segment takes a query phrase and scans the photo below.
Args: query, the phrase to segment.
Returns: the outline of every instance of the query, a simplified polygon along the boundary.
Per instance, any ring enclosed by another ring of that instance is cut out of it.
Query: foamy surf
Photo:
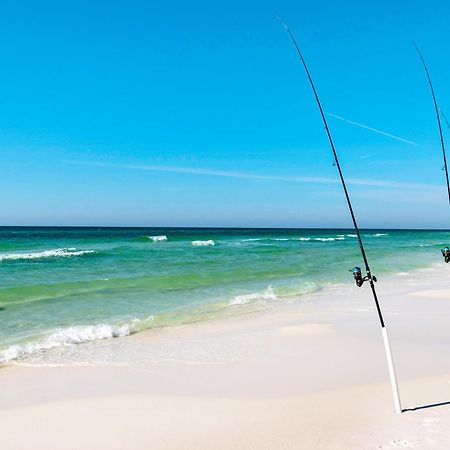
[[[8,253],[0,254],[0,261],[13,260],[24,260],[45,258],[58,257],[66,257],[83,256],[81,255],[96,253],[92,250],[78,250],[75,248],[63,248],[59,249],[46,250],[40,252],[22,253]]]
[[[65,347],[95,341],[116,338],[126,336],[149,327],[149,322],[153,322],[153,315],[145,319],[134,319],[129,323],[117,326],[106,324],[79,326],[74,326],[55,330],[50,334],[42,339],[21,345],[13,345],[0,352],[0,364],[2,364],[24,358],[33,354],[40,353],[59,347]]]
[[[192,241],[192,245],[195,246],[214,246],[215,244],[216,243],[212,240],[195,240],[197,241]]]
[[[278,299],[272,287],[270,284],[265,291],[258,293],[253,293],[240,295],[236,296],[229,302],[229,306],[234,306],[247,304],[253,302],[260,300],[273,300]]]
[[[58,347],[74,345],[87,342],[112,338],[129,335],[131,333],[129,325],[124,325],[120,327],[115,327],[105,324],[91,326],[75,326],[55,331],[45,338],[40,340],[22,345],[13,345],[0,352],[0,363],[4,363],[15,360],[20,359],[32,354],[49,350]]]
[[[264,237],[260,238],[253,238],[243,239],[243,241],[287,241],[291,239],[292,238],[279,237],[281,238],[271,237]]]
[[[313,239],[315,240],[313,241],[330,242],[331,242],[339,240],[345,240],[345,238],[343,237],[318,237]]]
[[[327,242],[340,241],[345,240],[345,235],[338,235],[335,237],[306,237],[304,236],[288,238],[260,238],[244,239],[243,242],[272,241],[280,242],[293,241],[302,241],[306,242],[313,241]]]
[[[352,288],[352,282],[341,268],[353,266],[357,242],[355,230],[346,229],[285,229],[275,230],[170,228],[129,229],[97,228],[5,228],[0,229],[0,320],[0,351],[9,352],[8,358],[23,355],[19,360],[29,363],[78,359],[76,354],[88,354],[99,347],[122,346],[121,342],[111,338],[156,327],[166,327],[274,308],[296,302],[311,302],[315,299],[308,294],[330,286],[338,291]],[[415,274],[429,278],[443,264],[435,259],[440,243],[450,243],[450,231],[396,231],[371,229],[361,231],[378,263],[380,277],[389,275],[413,285]],[[328,265],[326,277],[321,269],[337,252],[340,264]],[[155,321],[133,323],[132,317],[143,318],[155,314]],[[83,327],[105,324],[111,328],[90,331]],[[79,347],[76,343],[105,339],[99,346],[92,342]],[[412,272],[430,266],[434,272]],[[265,291],[270,283],[274,292]],[[45,348],[59,347],[45,353]],[[410,275],[395,275],[401,271]],[[130,339],[123,339],[125,347]],[[35,350],[37,354],[25,356]],[[76,327],[68,331],[61,329]]]
[[[335,237],[301,237],[295,238],[295,240],[307,242],[309,241],[328,242],[340,241],[345,240],[345,236],[341,235],[339,235]]]
[[[154,242],[160,242],[167,241],[167,236],[163,235],[159,235],[155,236],[146,236]]]

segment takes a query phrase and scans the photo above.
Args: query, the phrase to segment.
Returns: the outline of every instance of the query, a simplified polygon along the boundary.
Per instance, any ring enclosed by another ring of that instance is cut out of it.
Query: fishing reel
[[[443,258],[444,256],[445,263],[449,263],[450,261],[450,248],[447,246],[441,250],[441,251]]]
[[[371,279],[375,282],[377,282],[377,278],[375,276],[371,276],[370,273],[363,277],[361,272],[361,268],[359,267],[355,267],[349,271],[353,272],[352,273],[355,280],[357,287],[361,287],[365,281],[369,281]],[[450,256],[450,248],[449,250],[449,258]]]

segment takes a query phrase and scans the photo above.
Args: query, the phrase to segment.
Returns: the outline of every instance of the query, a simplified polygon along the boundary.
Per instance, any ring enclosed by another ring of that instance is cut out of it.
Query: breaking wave
[[[35,259],[55,257],[65,257],[82,256],[82,255],[95,253],[95,250],[78,250],[75,248],[63,248],[59,249],[46,250],[40,252],[22,253],[8,253],[0,254],[0,261],[13,260],[22,260]]]
[[[243,239],[244,242],[267,241],[302,241],[306,242],[311,241],[329,242],[336,241],[341,241],[346,239],[345,235],[338,235],[334,237],[316,237],[312,236],[306,237],[305,236],[285,238],[255,238]],[[357,235],[346,235],[352,237]]]
[[[197,241],[192,241],[192,245],[197,246],[214,246],[215,244],[216,243],[212,240],[195,240]]]
[[[345,236],[341,235],[336,236],[338,237],[303,237],[295,238],[295,240],[304,241],[310,241],[329,242],[345,240]]]
[[[159,235],[155,236],[146,236],[154,242],[158,242],[167,241],[167,236],[163,235]]]
[[[245,242],[249,242],[266,241],[289,241],[293,239],[295,240],[295,238],[251,238],[247,239],[243,239],[242,241]]]
[[[346,238],[342,237],[320,237],[312,239],[316,241],[327,242],[339,240],[343,240]]]
[[[272,286],[269,285],[267,289],[261,293],[257,293],[245,294],[236,296],[229,302],[229,306],[244,305],[255,301],[262,300],[274,300],[278,298],[273,289]]]
[[[12,345],[0,352],[0,364],[20,359],[33,354],[40,353],[59,347],[65,347],[95,341],[127,336],[148,327],[148,323],[153,321],[153,315],[145,319],[134,319],[129,323],[118,326],[113,326],[108,324],[104,324],[80,326],[73,326],[66,328],[57,329],[44,338],[22,345]]]

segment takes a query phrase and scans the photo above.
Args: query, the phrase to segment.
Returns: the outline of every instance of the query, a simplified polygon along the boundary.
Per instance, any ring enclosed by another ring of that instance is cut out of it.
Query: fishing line
[[[436,116],[438,127],[440,139],[443,158],[445,175],[446,177],[447,191],[449,204],[450,206],[450,187],[448,169],[445,145],[443,135],[441,122],[440,117],[441,113],[448,126],[449,124],[447,120],[444,115],[440,112],[434,90],[430,75],[425,61],[418,47],[413,40],[412,44],[416,50],[421,61],[427,77],[428,82],[432,96],[435,109]],[[447,246],[440,250],[446,263],[450,262],[450,248]]]

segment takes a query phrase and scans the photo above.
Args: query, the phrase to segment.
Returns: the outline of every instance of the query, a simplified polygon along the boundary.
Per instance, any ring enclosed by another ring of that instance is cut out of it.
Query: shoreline
[[[348,289],[322,293],[319,300],[288,303],[281,308],[245,315],[207,321],[185,326],[146,331],[120,339],[76,346],[93,365],[81,361],[55,367],[14,364],[0,370],[0,430],[7,449],[89,448],[234,449],[331,449],[449,448],[450,442],[450,405],[422,409],[395,416],[381,336],[369,290],[357,288],[349,282]],[[380,300],[390,334],[403,408],[412,408],[450,401],[450,371],[448,319],[450,308],[450,282],[444,277],[447,267],[434,270],[425,270],[427,277],[419,280],[398,275],[396,279],[379,281]],[[24,435],[21,429],[33,421],[30,432]]]
[[[351,275],[343,267],[352,267],[355,257],[355,235],[342,230],[327,231],[323,230],[267,233],[256,230],[240,233],[219,229],[215,233],[193,232],[178,228],[170,235],[149,236],[164,240],[164,244],[151,242],[149,237],[136,232],[104,232],[94,229],[85,232],[75,229],[71,231],[6,233],[3,246],[11,253],[4,254],[4,278],[0,308],[5,325],[0,332],[0,361],[5,365],[10,361],[44,360],[43,354],[49,354],[51,362],[56,360],[53,354],[66,353],[53,349],[94,341],[100,341],[134,334],[146,329],[177,326],[229,316],[240,315],[259,310],[284,308],[283,303],[322,298],[334,294],[334,290],[347,290],[349,284],[354,288]],[[417,269],[419,264],[436,263],[436,245],[444,235],[432,231],[387,233],[375,230],[368,233],[373,259],[380,271],[377,275],[388,280],[398,271],[408,274]],[[193,242],[212,242],[214,237],[217,246],[194,247]],[[336,264],[335,252],[339,252],[339,264]],[[313,298],[307,294],[319,290]]]
[[[146,322],[153,322],[153,316],[141,319],[134,319],[130,322],[139,328],[132,328],[129,322],[122,321],[115,324],[99,323],[95,325],[77,325],[60,330],[73,333],[75,342],[68,344],[57,344],[47,347],[45,342],[50,335],[40,341],[35,341],[17,346],[12,345],[5,349],[5,353],[11,349],[15,352],[17,347],[22,349],[31,344],[32,352],[25,351],[25,357],[12,357],[0,364],[0,371],[11,366],[31,364],[39,357],[49,355],[53,353],[65,353],[66,349],[87,347],[108,343],[114,344],[117,339],[128,339],[133,336],[156,332],[167,329],[176,329],[193,326],[204,323],[224,321],[235,318],[264,314],[277,314],[291,308],[295,309],[310,302],[315,306],[321,307],[320,302],[326,302],[329,297],[351,295],[358,292],[349,276],[349,281],[345,283],[334,283],[324,286],[319,286],[315,291],[298,294],[275,296],[270,283],[266,289],[258,293],[237,295],[238,298],[256,297],[242,303],[229,300],[226,305],[222,305],[223,301],[217,301],[203,305],[201,309],[211,309],[207,314],[178,323],[149,326],[142,329],[138,326]],[[397,291],[397,284],[406,280],[414,285],[417,279],[420,284],[425,284],[425,278],[423,274],[432,272],[431,277],[439,282],[445,275],[438,264],[431,265],[407,272],[392,273],[383,277],[382,283]],[[372,301],[360,307],[370,309],[374,306]],[[99,337],[91,337],[98,327]],[[51,364],[58,365],[57,361],[53,360],[50,355]],[[83,333],[88,335],[84,341],[82,337]],[[427,295],[436,296],[431,290]],[[59,330],[55,330],[54,334],[59,334]],[[106,333],[106,337],[102,336]]]

